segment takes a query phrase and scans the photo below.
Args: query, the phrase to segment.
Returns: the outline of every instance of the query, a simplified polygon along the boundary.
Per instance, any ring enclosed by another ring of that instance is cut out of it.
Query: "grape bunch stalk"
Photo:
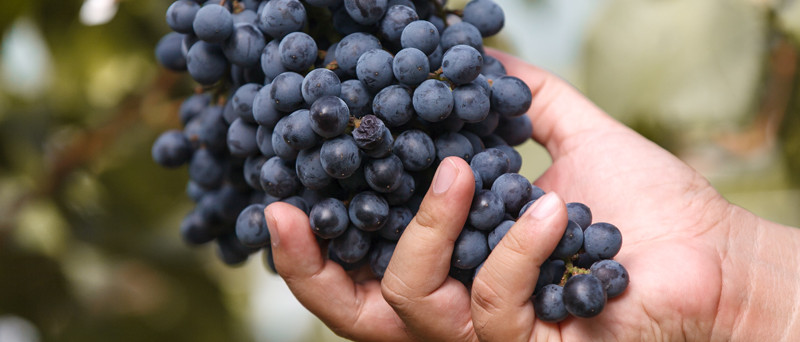
[[[508,75],[502,63],[484,52],[483,38],[499,33],[505,23],[502,8],[492,0],[470,0],[462,10],[445,10],[445,0],[176,0],[166,11],[166,22],[173,31],[159,41],[155,53],[160,64],[173,71],[186,71],[200,86],[181,105],[179,113],[182,129],[164,132],[151,147],[154,160],[164,167],[175,168],[188,164],[187,194],[196,204],[179,227],[184,240],[192,246],[215,242],[221,261],[238,266],[260,249],[273,270],[264,210],[268,204],[282,200],[307,213],[311,229],[331,258],[349,271],[368,266],[377,278],[382,277],[398,240],[417,211],[439,163],[447,157],[459,157],[470,163],[475,179],[475,194],[468,218],[454,248],[450,275],[468,286],[486,258],[515,221],[544,192],[518,173],[523,159],[513,147],[532,137],[532,126],[526,114],[532,102],[532,92],[521,79]],[[591,214],[587,206],[573,202],[568,207],[571,219],[561,243],[543,266],[533,297],[536,314],[544,321],[561,321],[568,313],[586,318],[600,313],[607,299],[619,295],[628,284],[628,273],[612,259],[622,246],[619,230],[609,223],[591,223]]]

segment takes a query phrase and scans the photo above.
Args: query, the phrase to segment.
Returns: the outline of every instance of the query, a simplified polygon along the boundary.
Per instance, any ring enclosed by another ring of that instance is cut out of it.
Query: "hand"
[[[273,254],[277,269],[299,300],[339,335],[357,340],[515,341],[520,340],[687,340],[775,340],[800,335],[796,316],[800,262],[795,255],[800,244],[799,231],[767,222],[725,201],[703,177],[675,157],[605,114],[566,83],[547,73],[504,54],[491,52],[509,71],[530,85],[535,97],[529,113],[533,126],[533,138],[547,148],[554,163],[535,183],[552,194],[542,198],[515,225],[489,257],[474,281],[471,292],[447,275],[453,243],[465,221],[473,193],[470,169],[461,159],[447,159],[441,165],[416,217],[403,234],[382,282],[373,279],[353,280],[338,264],[324,259],[302,211],[278,202],[265,210],[273,241]],[[557,325],[536,320],[529,298],[539,273],[537,267],[548,257],[563,233],[567,215],[563,199],[589,204],[595,220],[615,223],[623,234],[623,248],[615,258],[628,269],[632,281],[624,294],[611,300],[601,314],[591,319],[570,318]]]

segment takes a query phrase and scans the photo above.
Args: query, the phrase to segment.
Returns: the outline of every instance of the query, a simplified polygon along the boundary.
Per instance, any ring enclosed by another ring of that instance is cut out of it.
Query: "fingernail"
[[[272,212],[268,207],[265,211],[265,217],[267,226],[270,236],[271,243],[273,247],[277,247],[279,243],[280,239],[277,230],[277,224]]]
[[[532,206],[528,211],[533,218],[540,220],[547,218],[554,214],[558,208],[559,203],[558,196],[554,193],[551,192],[546,194],[542,197],[535,201]]]
[[[434,177],[433,186],[433,192],[436,194],[440,194],[446,192],[452,185],[454,181],[458,174],[458,169],[451,160],[444,159],[446,160],[442,163],[441,163]]]

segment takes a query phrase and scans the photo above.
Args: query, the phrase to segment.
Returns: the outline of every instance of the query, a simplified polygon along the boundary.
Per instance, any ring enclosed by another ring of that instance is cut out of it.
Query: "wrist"
[[[784,226],[761,218],[739,207],[732,206],[728,224],[728,232],[720,249],[722,278],[722,289],[717,317],[714,326],[713,336],[715,340],[763,341],[800,340],[800,229]]]

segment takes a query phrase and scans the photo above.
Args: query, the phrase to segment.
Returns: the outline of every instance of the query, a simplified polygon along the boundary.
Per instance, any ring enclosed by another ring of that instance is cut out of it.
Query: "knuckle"
[[[412,300],[409,294],[411,289],[390,269],[387,270],[381,283],[381,294],[388,304],[394,308],[401,307],[413,301]]]
[[[412,222],[416,223],[419,226],[425,228],[432,229],[436,227],[438,223],[438,220],[434,210],[431,210],[430,203],[424,203],[420,209],[414,217]]]
[[[472,297],[471,295],[472,306],[480,310],[483,314],[477,317],[484,317],[478,321],[486,320],[486,318],[500,311],[502,306],[503,299],[494,288],[492,284],[488,282],[483,277],[479,277],[474,280],[472,287]],[[476,328],[478,325],[476,321]]]

